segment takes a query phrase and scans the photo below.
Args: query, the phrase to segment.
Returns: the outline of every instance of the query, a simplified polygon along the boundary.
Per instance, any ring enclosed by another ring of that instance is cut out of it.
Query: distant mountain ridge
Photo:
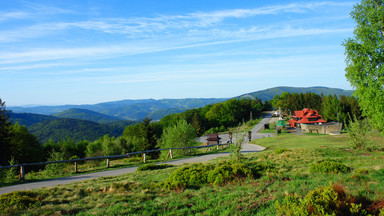
[[[31,113],[55,116],[65,118],[73,118],[98,122],[113,122],[114,120],[118,121],[122,119],[129,120],[140,120],[147,116],[148,116],[154,120],[158,120],[167,115],[175,113],[180,113],[186,110],[205,106],[206,105],[225,101],[229,98],[188,98],[184,99],[163,99],[159,100],[151,99],[129,100],[124,100],[100,103],[92,105],[73,105],[51,106],[23,107],[8,107],[15,113]],[[284,92],[295,93],[293,92],[299,93],[312,92],[317,94],[330,95],[341,95],[350,96],[353,91],[335,88],[321,87],[291,87],[282,86],[253,92],[241,95],[234,98],[249,98],[249,96],[260,99],[263,101],[271,100],[275,95],[279,95]]]
[[[331,88],[318,86],[316,87],[293,87],[279,86],[281,87],[276,87],[263,90],[240,95],[239,98],[242,98],[251,96],[254,98],[258,98],[264,101],[272,100],[275,95],[281,95],[283,92],[296,93],[300,94],[301,93],[311,92],[319,95],[323,94],[325,96],[332,95],[336,95],[338,96],[342,95],[347,96],[351,96],[353,92],[353,90],[345,90],[337,88]]]
[[[82,109],[97,112],[100,114],[122,118],[128,120],[140,120],[147,116],[152,116],[157,118],[153,120],[158,120],[165,116],[160,113],[171,114],[168,110],[172,110],[172,113],[178,112],[182,112],[186,110],[201,107],[210,104],[221,102],[227,100],[227,98],[187,98],[185,99],[164,99],[158,100],[152,99],[130,100],[126,100],[107,102],[91,105],[73,105],[51,106],[23,107],[9,107],[8,109],[16,113],[31,113],[47,115],[51,115],[71,109]]]
[[[75,108],[73,108],[51,115],[60,118],[71,118],[75,119],[86,120],[101,123],[109,123],[123,120],[125,119],[114,116],[111,116],[92,111],[91,110]]]

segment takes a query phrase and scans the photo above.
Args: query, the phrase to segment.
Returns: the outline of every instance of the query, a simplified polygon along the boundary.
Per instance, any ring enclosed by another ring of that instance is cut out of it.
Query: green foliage
[[[75,143],[74,139],[66,138],[68,139],[61,141],[56,142],[58,143],[54,143],[52,139],[48,141],[50,142],[44,143],[43,147],[45,154],[45,158],[49,157],[50,152],[54,151],[58,152],[62,152],[63,154],[64,159],[68,159],[74,157],[80,158],[84,158],[86,153],[87,147],[87,146],[91,144],[87,141],[85,140]]]
[[[227,163],[224,163],[220,164],[208,173],[207,182],[216,185],[221,185],[228,182],[232,181],[236,179],[241,179],[249,177],[253,177],[253,173],[251,169],[246,166],[246,165],[238,163],[232,164],[234,163],[225,162]]]
[[[74,119],[55,119],[41,122],[34,124],[28,128],[32,134],[39,138],[42,143],[45,143],[51,140],[54,142],[62,141],[69,138],[76,142],[80,141],[85,140],[93,141],[98,139],[106,134],[117,137],[122,135],[123,130],[128,125],[124,124],[123,125],[103,124],[90,121]]]
[[[255,172],[245,164],[237,163],[232,163],[225,161],[215,165],[194,164],[180,168],[173,172],[167,179],[165,183],[166,187],[170,189],[179,189],[199,187],[205,184],[221,185],[226,183],[237,179],[241,179],[249,177],[254,177]]]
[[[135,141],[140,140],[140,143],[134,142],[138,145],[133,147],[136,149],[134,150],[139,151],[152,150],[157,148],[157,140],[159,137],[159,133],[161,133],[160,128],[158,128],[156,124],[150,122],[153,120],[149,118],[144,118],[141,123],[134,125],[126,127],[123,133],[123,136],[127,138],[130,137],[130,138],[135,137]],[[159,152],[154,152],[149,154],[154,157],[158,157]]]
[[[41,196],[37,193],[29,191],[16,191],[9,193],[1,195],[0,196],[0,214],[9,215],[13,214],[11,215],[17,214],[22,211],[29,208],[33,205],[41,200]]]
[[[10,144],[11,155],[15,157],[16,160],[20,163],[25,163],[38,162],[42,161],[43,157],[43,150],[37,138],[29,132],[27,128],[16,123],[12,128],[13,137],[12,138]]]
[[[53,163],[46,165],[44,172],[45,171],[48,175],[52,176],[65,174],[64,173],[66,172],[65,169],[66,166],[65,163]],[[48,161],[59,161],[64,160],[64,153],[60,152],[52,151],[50,154],[50,158],[49,156]]]
[[[10,154],[11,150],[10,149],[10,145],[11,139],[13,135],[11,129],[12,124],[10,120],[9,119],[9,114],[6,112],[5,107],[5,102],[3,102],[0,97],[0,165],[7,165],[8,160],[10,159]]]
[[[237,161],[237,163],[240,163],[242,157],[241,150],[243,145],[246,141],[246,137],[247,131],[245,130],[246,126],[245,124],[242,124],[233,131],[234,136],[234,140],[235,148],[233,154],[235,157]]]
[[[348,131],[347,135],[348,141],[352,146],[355,149],[364,149],[368,147],[372,142],[372,129],[368,120],[369,119],[358,120],[354,115],[353,120],[350,117],[349,125],[345,125]]]
[[[368,215],[368,213],[363,207],[363,203],[356,203],[356,199],[349,195],[347,195],[343,187],[339,185],[332,185],[325,187],[321,187],[316,190],[310,191],[303,199],[296,195],[287,195],[284,200],[280,205],[280,201],[276,203],[276,208],[278,215],[288,215],[286,216],[295,215],[361,215]]]
[[[292,151],[291,150],[283,148],[275,150],[275,152],[273,153],[277,154],[281,154],[288,151]]]
[[[5,173],[5,177],[4,182],[7,183],[11,183],[15,181],[17,174],[17,167],[11,167],[13,168],[8,168]],[[17,164],[17,161],[15,160],[13,156],[11,156],[11,160],[9,161],[9,165],[13,165]]]
[[[384,2],[381,0],[362,0],[359,4],[355,5],[354,9],[351,13],[351,17],[355,20],[356,25],[353,38],[349,38],[343,42],[345,49],[347,67],[345,69],[346,73],[346,77],[352,86],[356,88],[355,92],[364,115],[373,120],[372,125],[380,130],[384,133],[384,92],[383,88],[384,84],[384,67],[383,63],[384,55]]]
[[[184,120],[180,120],[180,121],[176,123],[176,125],[169,127],[164,129],[163,135],[159,141],[161,148],[167,148],[188,147],[194,146],[197,144],[195,140],[196,136],[196,132],[193,126],[189,124]],[[189,153],[189,149],[175,149],[173,154],[185,155]]]
[[[333,121],[344,122],[344,121],[346,118],[346,114],[343,112],[344,110],[343,106],[341,102],[337,97],[336,95],[333,96],[329,95],[323,99],[322,107],[321,111],[323,119],[327,121]]]
[[[326,159],[319,162],[312,164],[311,163],[310,170],[313,173],[345,173],[350,172],[350,168],[343,164],[339,162],[334,161],[329,159]]]
[[[163,169],[171,167],[174,167],[174,165],[168,164],[144,164],[146,165],[139,166],[137,169],[137,171],[155,170],[159,169]]]

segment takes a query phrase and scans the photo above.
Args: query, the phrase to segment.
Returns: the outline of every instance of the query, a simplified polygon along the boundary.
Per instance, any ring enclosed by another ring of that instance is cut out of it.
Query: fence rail
[[[0,169],[4,169],[16,167],[20,167],[20,180],[24,180],[25,173],[24,168],[26,166],[32,166],[45,165],[57,163],[68,163],[73,162],[75,165],[75,172],[77,172],[77,162],[83,161],[94,160],[107,159],[107,169],[109,166],[109,160],[111,159],[124,158],[129,157],[133,155],[143,154],[142,159],[142,160],[145,164],[146,160],[146,153],[148,153],[160,151],[164,151],[168,150],[169,152],[167,156],[167,160],[170,155],[171,159],[173,159],[173,157],[172,150],[185,149],[212,148],[210,147],[216,146],[219,150],[219,146],[230,145],[226,143],[227,144],[215,144],[199,146],[186,147],[170,148],[159,149],[142,151],[140,152],[135,152],[127,153],[123,155],[118,155],[104,156],[94,157],[75,159],[56,161],[39,162],[31,163],[26,163],[13,165],[5,166],[0,166]]]

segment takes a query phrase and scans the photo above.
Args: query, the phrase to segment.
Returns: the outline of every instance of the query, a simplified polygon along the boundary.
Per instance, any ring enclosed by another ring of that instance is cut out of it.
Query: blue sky
[[[344,75],[345,62],[344,49],[341,45],[344,39],[353,36],[354,23],[349,14],[357,1],[279,1],[153,0],[94,0],[38,1],[0,0],[0,97],[9,106],[33,104],[48,105],[71,104],[88,104],[125,99],[162,98],[190,98],[231,97],[250,92],[278,86],[288,86],[301,87],[322,86],[351,89]]]

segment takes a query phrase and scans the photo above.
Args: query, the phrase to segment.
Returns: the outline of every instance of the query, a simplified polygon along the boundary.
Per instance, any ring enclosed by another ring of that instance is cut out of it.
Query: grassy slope
[[[288,194],[294,193],[303,195],[320,186],[326,186],[331,182],[342,183],[348,192],[355,195],[359,193],[367,196],[371,199],[383,197],[384,191],[384,165],[381,161],[384,157],[384,151],[369,152],[365,151],[349,151],[350,146],[344,136],[300,136],[289,134],[253,141],[258,144],[269,148],[263,152],[244,155],[246,160],[255,160],[275,164],[278,172],[272,173],[264,173],[262,177],[256,180],[250,179],[221,186],[206,185],[196,189],[187,189],[183,191],[170,191],[159,186],[177,167],[160,170],[139,172],[116,177],[109,177],[47,189],[36,190],[42,194],[43,199],[40,206],[30,208],[27,212],[33,215],[60,213],[60,214],[101,215],[133,214],[144,215],[156,214],[169,215],[201,214],[214,215],[232,215],[236,214],[247,215],[275,215],[274,208],[276,200],[281,200]],[[308,169],[312,163],[325,158],[329,158],[337,160],[352,168],[352,172],[344,174],[311,174]],[[378,136],[375,141],[376,146],[383,147],[384,139]],[[367,169],[369,173],[357,175],[357,170]],[[221,159],[217,159],[209,163],[214,163]]]

